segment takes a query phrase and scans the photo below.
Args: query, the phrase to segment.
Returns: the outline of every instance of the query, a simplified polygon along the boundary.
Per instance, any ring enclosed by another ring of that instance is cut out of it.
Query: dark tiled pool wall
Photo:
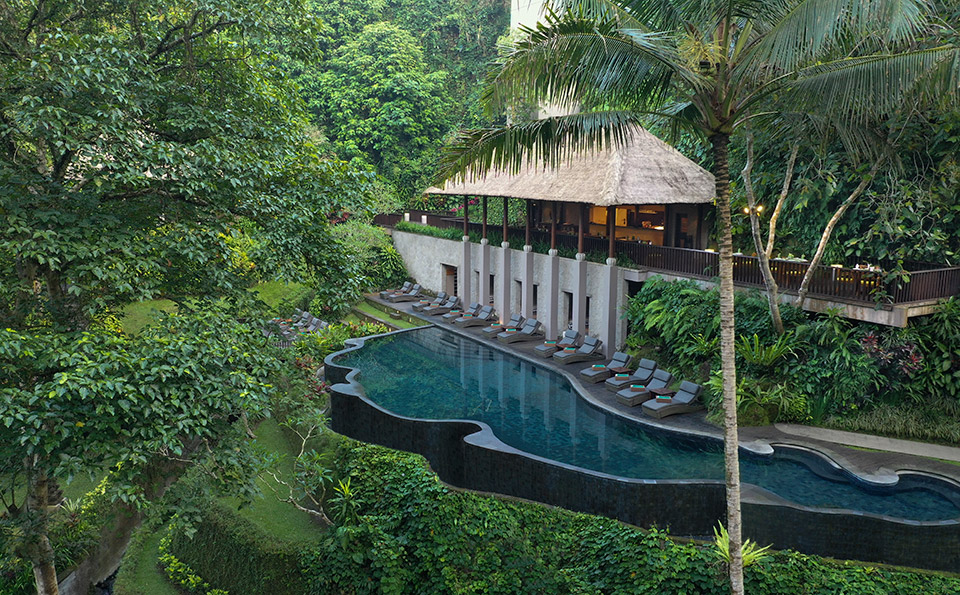
[[[361,397],[353,384],[337,384],[331,388],[332,430],[355,439],[424,455],[443,481],[464,488],[519,497],[582,512],[602,515],[640,526],[669,527],[674,535],[709,535],[725,510],[722,484],[715,482],[658,482],[624,479],[586,472],[576,468],[523,455],[493,440],[476,422],[414,420],[393,415]],[[787,506],[744,502],[743,507],[745,535],[758,543],[812,554],[954,572],[960,571],[960,524],[954,522],[932,523],[895,522],[867,515],[832,513]],[[346,377],[346,369],[327,366],[328,381]]]

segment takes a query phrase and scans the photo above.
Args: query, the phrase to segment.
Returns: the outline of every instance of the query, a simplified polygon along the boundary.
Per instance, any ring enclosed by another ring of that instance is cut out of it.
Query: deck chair
[[[608,364],[595,364],[588,368],[581,370],[579,375],[582,381],[589,383],[599,383],[611,377],[615,370],[626,370],[633,356],[623,352],[616,352]]]
[[[520,313],[514,313],[506,324],[495,323],[481,331],[485,333],[494,336],[503,331],[507,328],[520,328],[525,320]]]
[[[411,281],[406,281],[401,288],[389,290],[380,291],[378,296],[382,299],[387,299],[391,294],[406,293],[411,289],[412,285]]]
[[[469,314],[471,316],[476,315],[479,311],[481,307],[479,303],[471,303],[469,306],[459,311],[455,308],[449,312],[442,315],[442,320],[451,323],[455,320]]]
[[[412,286],[408,292],[404,293],[397,293],[389,295],[386,299],[391,302],[395,303],[400,302],[405,302],[416,301],[421,297],[422,286],[418,283]]]
[[[483,326],[488,324],[496,319],[496,312],[492,306],[487,305],[482,307],[474,316],[462,316],[451,321],[452,324],[461,327]]]
[[[496,335],[497,339],[503,343],[512,343],[530,341],[541,339],[543,335],[542,330],[542,324],[533,317],[524,321],[523,326],[518,330],[512,332],[509,330],[502,332]]]
[[[568,347],[572,347],[579,346],[582,338],[579,332],[572,329],[568,329],[561,334],[557,341],[546,341],[535,348],[535,354],[544,358],[549,358],[556,352]]]
[[[551,356],[559,363],[566,364],[603,359],[602,346],[602,341],[592,336],[586,336],[583,341],[582,345],[577,350],[567,346],[562,350],[555,353]]]
[[[643,413],[652,417],[660,419],[670,415],[688,413],[704,409],[703,405],[699,401],[699,397],[703,390],[703,386],[685,380],[674,395],[658,395],[654,398],[643,403]]]
[[[449,297],[445,291],[440,291],[433,300],[422,299],[412,306],[412,310],[416,312],[421,312],[424,308],[434,306],[441,306]]]
[[[614,372],[613,375],[605,380],[605,387],[612,392],[617,392],[627,387],[631,384],[646,384],[651,381],[653,375],[657,368],[657,363],[650,359],[644,358],[640,360],[637,370],[632,374],[625,376],[620,373]]]
[[[616,398],[619,403],[629,406],[635,406],[643,403],[651,399],[656,395],[651,391],[667,388],[673,381],[673,375],[664,369],[657,369],[654,373],[650,382],[644,385],[637,383],[633,383],[616,393]],[[644,388],[633,388],[641,386]]]
[[[460,305],[460,298],[455,296],[451,296],[442,304],[438,306],[429,306],[423,309],[420,313],[426,316],[436,316],[441,314],[445,314],[449,312]]]

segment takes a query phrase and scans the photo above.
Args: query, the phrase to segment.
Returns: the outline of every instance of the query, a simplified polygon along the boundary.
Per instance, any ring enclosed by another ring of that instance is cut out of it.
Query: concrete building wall
[[[444,276],[442,264],[460,267],[462,256],[462,242],[397,231],[393,231],[394,245],[406,262],[408,273],[426,288],[435,292],[442,288]],[[616,303],[608,305],[605,299],[605,284],[609,271],[607,265],[586,262],[586,293],[589,298],[588,334],[604,339],[613,349],[622,346],[626,338],[626,322],[620,319],[627,302],[627,287],[623,269],[617,268],[615,285]],[[559,329],[566,328],[567,316],[564,292],[574,293],[577,281],[575,260],[559,257],[559,292],[555,298],[560,308]],[[511,313],[520,311],[520,293],[516,282],[523,282],[522,247],[510,247],[510,310],[506,312],[501,311],[498,298],[498,312],[505,321]],[[537,252],[534,256],[533,282],[538,285],[537,298],[537,313],[542,316],[550,297],[546,289],[547,272],[551,257]],[[490,245],[489,273],[495,276],[493,296],[501,296],[504,279],[501,273],[503,247]],[[481,265],[482,250],[480,244],[471,244],[471,275],[478,276]],[[602,335],[609,316],[613,316],[617,323],[617,330],[612,342]],[[465,302],[478,301],[479,286],[473,282],[470,297],[461,296]]]

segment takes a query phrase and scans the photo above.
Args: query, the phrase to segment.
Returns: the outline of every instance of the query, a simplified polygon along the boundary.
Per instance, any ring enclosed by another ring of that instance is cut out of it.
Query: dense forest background
[[[436,170],[440,148],[448,136],[457,129],[484,125],[485,121],[479,101],[481,82],[497,52],[497,40],[508,31],[511,11],[508,0],[312,0],[309,5],[323,24],[320,40],[323,61],[306,62],[289,55],[286,68],[296,77],[315,125],[335,156],[374,171],[381,176],[380,199],[384,207],[407,205],[417,200]]]

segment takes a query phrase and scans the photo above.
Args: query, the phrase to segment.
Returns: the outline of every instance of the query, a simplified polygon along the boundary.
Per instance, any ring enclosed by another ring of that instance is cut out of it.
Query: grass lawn
[[[251,288],[251,290],[258,294],[259,298],[272,308],[274,308],[286,297],[303,289],[305,287],[301,284],[293,283],[287,284],[280,281],[271,281],[273,282],[261,283]]]
[[[158,551],[159,543],[167,527],[163,527],[148,537],[144,542],[136,564],[136,572],[134,576],[135,583],[142,593],[152,595],[182,595],[167,579],[158,565]]]
[[[155,311],[174,312],[177,304],[169,300],[159,299],[157,300],[148,300],[129,304],[123,308],[122,328],[126,334],[135,335],[146,326],[152,322]],[[284,298],[303,289],[303,285],[294,283],[288,284],[278,281],[274,281],[256,285],[250,289],[258,294],[259,298],[272,308],[276,307]]]
[[[143,328],[153,321],[153,315],[155,311],[174,312],[176,309],[176,304],[170,300],[162,299],[157,300],[149,300],[128,304],[123,310],[122,328],[125,333],[131,335],[137,334]]]
[[[401,329],[416,328],[424,325],[411,323],[401,319],[391,319],[388,314],[365,301],[361,301],[354,307],[359,310],[376,317],[382,320],[389,321],[390,324]]]
[[[248,506],[239,510],[239,514],[254,523],[266,532],[287,541],[315,541],[321,534],[321,528],[310,515],[298,510],[288,503],[279,501],[264,481],[258,479],[258,484],[263,492],[263,497],[255,500]],[[274,419],[267,419],[258,426],[255,432],[257,436],[257,444],[269,452],[282,454],[283,458],[279,465],[280,476],[287,478],[292,476],[293,460],[297,453],[285,437],[282,430]],[[234,498],[224,498],[223,502],[235,510],[239,505],[239,500]]]

